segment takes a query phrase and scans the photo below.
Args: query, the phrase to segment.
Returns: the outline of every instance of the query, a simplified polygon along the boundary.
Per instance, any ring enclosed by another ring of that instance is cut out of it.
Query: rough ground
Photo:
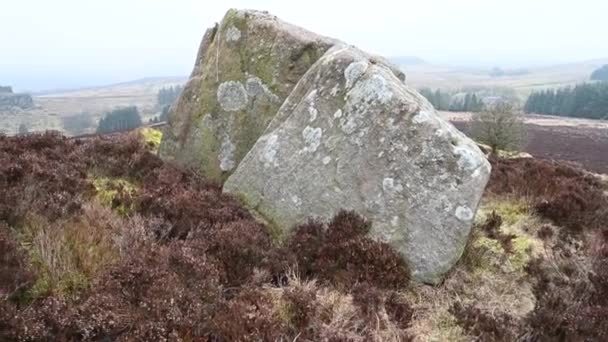
[[[523,150],[539,158],[562,160],[578,163],[588,170],[598,173],[608,174],[608,122],[600,120],[592,120],[536,115],[528,115],[525,120],[528,133],[528,141]],[[458,113],[442,112],[442,116],[447,119],[466,134],[469,129],[468,123],[471,115],[467,113]]]
[[[128,341],[139,340],[180,341],[605,341],[608,337],[608,213],[607,184],[583,170],[561,163],[532,159],[492,159],[493,172],[477,222],[463,257],[441,285],[433,287],[408,282],[408,269],[388,246],[364,237],[370,225],[354,213],[342,212],[330,222],[310,222],[294,229],[294,234],[281,241],[274,239],[273,230],[256,220],[236,199],[222,194],[218,185],[163,164],[150,150],[158,147],[153,133],[148,144],[138,133],[71,141],[55,134],[0,138],[0,341],[78,341],[85,340]]]

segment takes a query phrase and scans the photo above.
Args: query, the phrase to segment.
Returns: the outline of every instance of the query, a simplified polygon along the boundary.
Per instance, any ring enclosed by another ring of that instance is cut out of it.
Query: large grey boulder
[[[320,36],[284,22],[266,12],[230,10],[219,24],[207,30],[204,36],[193,72],[179,100],[171,111],[169,118],[169,127],[161,142],[160,154],[162,158],[193,169],[211,179],[222,181],[231,173],[261,135],[295,85],[306,71],[334,44],[334,40]]]
[[[462,255],[481,196],[490,174],[490,166],[483,154],[473,142],[439,117],[429,102],[405,84],[389,66],[352,47],[338,43],[317,61],[299,81],[267,128],[225,183],[224,190],[238,195],[273,224],[286,231],[310,217],[330,218],[342,208],[354,210],[373,221],[371,234],[377,239],[388,243],[401,253],[410,265],[414,278],[427,283],[437,283]]]
[[[220,24],[207,30],[203,38],[193,72],[181,96],[169,114],[169,126],[164,135],[160,150],[161,158],[195,170],[210,179],[223,181],[229,176],[266,129],[268,125],[300,79],[319,58],[332,46],[342,43],[337,40],[321,36],[287,23],[265,12],[233,9],[228,11]],[[395,73],[404,78],[403,74],[394,67]],[[389,64],[380,58],[376,58],[379,63]]]

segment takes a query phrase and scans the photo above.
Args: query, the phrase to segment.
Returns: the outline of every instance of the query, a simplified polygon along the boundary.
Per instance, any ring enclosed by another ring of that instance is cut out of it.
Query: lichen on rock
[[[409,264],[415,279],[436,284],[460,257],[464,249],[481,195],[489,176],[490,166],[474,143],[453,127],[440,119],[426,100],[405,85],[388,65],[373,63],[370,56],[353,47],[337,46],[329,50],[302,78],[268,127],[265,134],[253,147],[224,184],[225,191],[256,199],[255,208],[286,232],[309,217],[329,218],[342,208],[353,209],[372,221],[371,236],[388,243],[403,255]],[[413,122],[422,111],[425,117],[424,121]],[[458,140],[457,151],[453,143]]]
[[[161,157],[197,171],[208,179],[224,182],[224,190],[241,198],[285,233],[311,216],[330,218],[341,209],[355,210],[372,221],[371,236],[388,243],[400,253],[411,266],[413,277],[424,282],[437,283],[462,254],[490,168],[488,162],[475,144],[438,116],[430,104],[418,93],[404,84],[404,73],[381,57],[371,55],[340,41],[320,36],[284,22],[266,12],[229,10],[221,23],[206,31],[193,73],[170,117],[168,133],[164,135],[160,151]]]

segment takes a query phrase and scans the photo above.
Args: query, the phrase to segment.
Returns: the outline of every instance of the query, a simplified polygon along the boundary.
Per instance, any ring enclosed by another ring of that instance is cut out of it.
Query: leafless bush
[[[474,138],[478,141],[490,146],[494,155],[500,150],[511,151],[520,149],[525,142],[526,136],[525,126],[521,114],[515,109],[513,105],[507,102],[499,102],[482,112],[473,114],[472,121],[472,133]]]

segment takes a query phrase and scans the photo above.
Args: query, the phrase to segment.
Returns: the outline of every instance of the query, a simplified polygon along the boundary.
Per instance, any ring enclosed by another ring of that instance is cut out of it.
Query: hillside
[[[87,114],[91,121],[90,128],[85,133],[94,132],[96,123],[104,113],[118,107],[137,106],[142,114],[144,121],[158,114],[160,110],[157,106],[157,93],[161,88],[184,83],[186,78],[176,77],[168,77],[164,78],[149,78],[128,82],[98,87],[37,94],[33,97],[35,108],[16,112],[0,112],[0,125],[7,134],[16,134],[19,125],[23,123],[32,131],[56,130],[64,131],[64,122],[66,118]]]
[[[608,62],[608,58],[575,63],[541,67],[527,68],[525,74],[494,77],[490,75],[492,69],[480,69],[445,66],[427,64],[401,65],[408,78],[408,83],[417,88],[426,88],[424,87],[447,89],[475,88],[479,87],[488,88],[511,88],[517,91],[521,96],[527,96],[531,91],[552,87],[559,87],[588,81],[592,72]]]
[[[607,334],[608,248],[606,183],[585,171],[563,163],[531,159],[492,159],[493,173],[463,257],[443,283],[435,287],[408,282],[408,268],[390,247],[364,237],[369,224],[354,213],[343,212],[328,223],[310,221],[285,239],[277,240],[270,226],[251,215],[235,198],[222,194],[220,186],[163,163],[151,152],[158,142],[135,133],[72,141],[52,134],[0,138],[0,247],[0,340],[196,340],[213,341],[258,340],[425,341],[602,340]]]
[[[538,158],[562,160],[581,164],[585,168],[594,172],[608,174],[608,153],[605,152],[608,145],[608,121],[528,114],[523,118],[527,132],[527,141],[522,150]],[[441,116],[465,133],[470,133],[471,113],[440,112]]]

